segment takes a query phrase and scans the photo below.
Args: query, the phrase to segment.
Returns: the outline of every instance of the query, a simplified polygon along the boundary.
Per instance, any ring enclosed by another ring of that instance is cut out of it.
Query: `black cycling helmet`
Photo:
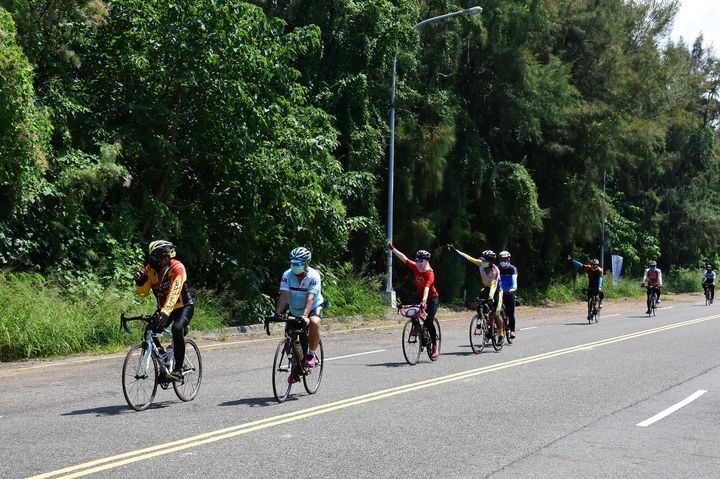
[[[482,257],[486,260],[491,262],[495,261],[496,257],[496,255],[494,251],[490,250],[486,250],[482,253]]]
[[[431,258],[431,254],[428,251],[424,250],[418,250],[416,254],[416,258],[419,259],[429,260]]]

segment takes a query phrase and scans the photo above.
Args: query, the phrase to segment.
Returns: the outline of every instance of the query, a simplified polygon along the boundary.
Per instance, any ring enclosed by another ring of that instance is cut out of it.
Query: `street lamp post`
[[[396,71],[397,54],[396,52],[393,57],[392,69],[390,115],[389,163],[388,211],[387,216],[387,235],[388,241],[392,241],[393,237],[394,182],[395,124]],[[432,23],[436,23],[460,15],[469,15],[474,16],[482,13],[482,8],[478,6],[426,19],[414,25],[413,28],[418,29]],[[392,284],[392,252],[388,247],[387,254],[386,287],[385,294],[386,300],[391,306],[395,306],[396,296]]]

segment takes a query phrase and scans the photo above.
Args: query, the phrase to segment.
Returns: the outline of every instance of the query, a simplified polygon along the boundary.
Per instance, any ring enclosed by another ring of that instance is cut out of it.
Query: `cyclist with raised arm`
[[[502,251],[498,254],[500,259],[499,266],[501,287],[503,292],[503,304],[508,320],[509,329],[506,333],[510,339],[515,339],[516,335],[515,332],[516,324],[515,313],[516,299],[515,295],[517,288],[517,279],[518,275],[517,268],[511,262],[511,254],[507,251]]]
[[[584,270],[588,276],[588,287],[587,291],[588,309],[588,320],[590,320],[592,313],[589,301],[594,294],[599,294],[600,303],[599,308],[602,309],[604,300],[603,281],[604,270],[599,265],[599,259],[592,259],[590,264],[584,264],[571,258],[568,254],[568,260],[571,261],[575,268]]]
[[[148,250],[149,254],[144,271],[137,270],[134,274],[137,295],[144,298],[152,291],[156,299],[158,308],[157,318],[151,326],[155,332],[159,332],[172,323],[173,348],[175,361],[174,370],[165,372],[165,380],[182,383],[183,378],[182,369],[185,356],[185,336],[188,325],[193,316],[194,310],[194,304],[187,283],[187,274],[184,265],[179,261],[175,259],[176,253],[175,247],[171,242],[163,240],[157,240],[150,243]],[[156,345],[163,351],[160,341],[155,338]]]
[[[281,280],[275,314],[279,317],[288,305],[291,314],[303,319],[308,326],[309,330],[308,344],[302,344],[303,350],[310,349],[305,356],[305,367],[315,367],[318,363],[316,352],[320,342],[320,323],[323,316],[323,309],[324,299],[321,292],[321,276],[317,270],[309,266],[312,256],[311,252],[305,247],[295,247],[290,254],[290,269],[284,272]],[[299,378],[293,374],[288,378],[288,382],[293,383],[298,382]]]
[[[716,273],[713,269],[712,264],[706,264],[706,269],[704,273],[703,272],[703,277],[702,284],[704,291],[709,289],[710,293],[710,297],[709,301],[712,305],[714,298],[714,281],[716,277]]]
[[[457,249],[451,243],[448,246],[456,256],[478,267],[480,274],[482,283],[484,287],[480,295],[480,299],[490,300],[490,314],[493,318],[497,327],[499,344],[503,344],[505,331],[503,322],[500,315],[503,304],[503,289],[501,286],[500,271],[497,265],[494,264],[496,260],[496,254],[491,250],[485,250],[482,254],[482,258],[475,258]]]
[[[393,243],[388,240],[388,246],[395,256],[413,271],[415,277],[416,291],[418,300],[426,313],[423,326],[429,332],[432,344],[431,358],[436,359],[439,355],[439,349],[437,345],[437,334],[434,323],[439,305],[439,295],[435,287],[435,279],[434,272],[429,263],[431,255],[428,251],[424,250],[417,251],[414,262],[406,257],[407,256],[394,247]]]
[[[647,287],[647,308],[646,314],[650,314],[651,297],[651,293],[656,294],[657,304],[660,304],[660,296],[662,285],[662,272],[657,266],[657,262],[653,260],[649,262],[648,268],[644,272],[643,279],[641,285],[643,288]]]

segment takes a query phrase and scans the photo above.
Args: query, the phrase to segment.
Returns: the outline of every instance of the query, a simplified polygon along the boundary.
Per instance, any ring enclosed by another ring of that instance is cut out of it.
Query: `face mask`
[[[650,268],[649,266],[649,271],[654,272],[656,268],[657,267],[652,266]]]
[[[490,262],[488,261],[482,261],[482,267],[487,268],[490,266]]]
[[[418,271],[422,272],[426,272],[429,268],[429,263],[426,261],[416,262],[418,270]]]
[[[509,266],[509,262],[500,262],[500,266],[504,268],[507,268],[505,267]]]
[[[291,264],[291,270],[293,274],[298,275],[299,275],[305,272],[305,265],[303,264]]]

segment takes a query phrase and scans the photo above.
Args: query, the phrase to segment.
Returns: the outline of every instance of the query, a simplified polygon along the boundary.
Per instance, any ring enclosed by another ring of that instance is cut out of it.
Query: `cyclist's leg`
[[[656,302],[658,303],[660,302],[661,288],[655,287],[654,290],[655,290],[656,298]]]
[[[495,292],[494,300],[495,308],[495,321],[497,328],[499,337],[504,337],[504,326],[500,312],[502,305],[503,297],[503,293],[500,287],[498,287]]]
[[[647,313],[651,312],[650,311],[651,305],[651,294],[653,294],[652,288],[653,287],[647,286],[646,294],[647,298],[646,304],[647,302]]]
[[[314,354],[317,349],[319,345],[320,339],[320,326],[321,320],[323,316],[323,306],[321,305],[316,308],[310,312],[309,317],[310,322],[309,327],[309,348],[311,353]]]
[[[510,331],[514,333],[516,325],[515,322],[515,305],[516,307],[515,293],[504,293],[503,300],[505,312],[508,318],[508,324]]]
[[[439,302],[438,298],[427,299],[426,313],[426,317],[424,321],[423,325],[428,331],[430,335],[431,341],[434,347],[437,343],[437,333],[433,321],[437,313]]]
[[[709,285],[710,291],[710,301],[712,302],[714,299],[714,283],[710,283]]]
[[[600,302],[599,306],[601,310],[602,309],[604,302],[604,291],[601,289],[599,289],[599,298]]]
[[[190,304],[175,310],[171,313],[170,318],[172,322],[173,346],[175,362],[174,371],[181,371],[183,365],[185,354],[185,343],[184,338],[187,326],[192,318],[194,311],[194,304]]]
[[[588,310],[587,315],[588,319],[590,319],[592,315],[592,306],[591,299],[593,298],[594,292],[592,288],[588,288],[587,291],[587,302]]]

